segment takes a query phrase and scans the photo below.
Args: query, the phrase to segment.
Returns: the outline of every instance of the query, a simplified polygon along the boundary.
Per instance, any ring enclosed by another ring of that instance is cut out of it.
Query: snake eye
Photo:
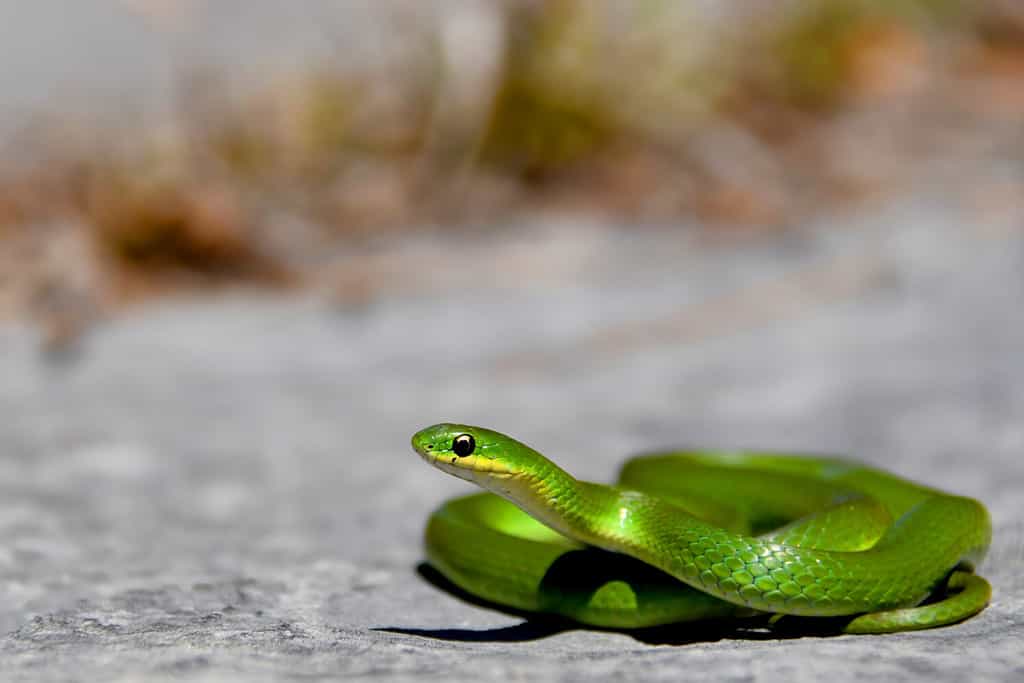
[[[453,439],[452,446],[452,450],[458,457],[465,457],[473,453],[475,446],[475,439],[469,434],[460,434]]]

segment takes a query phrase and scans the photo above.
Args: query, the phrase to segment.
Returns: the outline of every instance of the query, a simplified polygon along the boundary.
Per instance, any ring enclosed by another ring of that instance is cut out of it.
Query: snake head
[[[441,423],[421,430],[414,434],[411,441],[413,449],[425,460],[439,469],[458,477],[485,487],[493,487],[496,482],[514,477],[526,471],[527,453],[534,453],[531,449],[509,437],[494,431],[468,425]]]

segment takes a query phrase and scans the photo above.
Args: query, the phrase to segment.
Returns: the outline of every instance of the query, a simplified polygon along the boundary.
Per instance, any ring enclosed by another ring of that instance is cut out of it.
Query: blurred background
[[[519,657],[518,643],[480,642],[518,619],[461,603],[416,576],[425,516],[445,498],[468,490],[413,458],[407,440],[416,429],[445,419],[494,427],[531,443],[583,478],[608,481],[629,452],[681,445],[839,452],[984,501],[993,513],[996,540],[986,569],[997,599],[980,618],[878,654],[881,640],[842,639],[822,657],[814,640],[660,651],[660,661],[735,677],[737,669],[822,677],[833,664],[892,678],[893,670],[973,679],[1019,669],[1024,551],[1019,495],[1024,483],[1024,4],[1017,0],[302,0],[0,1],[0,626],[0,675],[45,669],[61,679],[150,680],[206,671],[209,680],[256,680],[366,672],[422,679],[423,672],[538,678],[544,666],[627,679],[654,660],[630,658],[637,642],[617,634],[576,632],[528,643],[537,660]],[[374,629],[452,629],[470,634],[458,644]]]
[[[1013,0],[827,0],[621,3],[577,0],[309,1],[298,8],[272,2],[177,0],[103,0],[85,5],[54,2],[0,4],[0,88],[0,319],[33,319],[57,345],[94,323],[163,295],[239,286],[314,291],[353,306],[408,292],[515,280],[523,264],[511,254],[496,269],[422,256],[434,244],[465,248],[518,233],[553,216],[640,233],[659,227],[720,243],[783,238],[815,217],[833,215],[943,180],[979,213],[1019,212],[1024,104],[1024,10]],[[521,257],[560,271],[560,259],[523,249]],[[586,228],[568,237],[569,258],[587,249]]]

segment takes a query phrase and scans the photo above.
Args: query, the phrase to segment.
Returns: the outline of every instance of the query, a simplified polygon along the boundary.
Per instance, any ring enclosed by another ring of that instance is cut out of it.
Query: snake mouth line
[[[475,483],[481,483],[479,475],[484,475],[488,478],[504,480],[514,477],[515,473],[509,470],[505,465],[494,460],[473,455],[462,457],[417,449],[417,451],[425,461],[443,471],[465,480]]]

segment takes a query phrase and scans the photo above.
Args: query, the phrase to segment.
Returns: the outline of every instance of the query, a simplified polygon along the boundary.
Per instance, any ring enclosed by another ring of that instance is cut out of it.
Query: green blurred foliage
[[[781,25],[772,42],[773,57],[777,62],[779,77],[777,85],[785,99],[801,108],[828,108],[837,105],[849,82],[852,51],[858,38],[879,26],[896,25],[919,33],[963,21],[968,16],[970,4],[964,0],[808,0],[799,4]]]
[[[540,178],[579,162],[607,146],[616,134],[617,122],[593,76],[592,65],[597,63],[596,13],[584,3],[571,0],[556,0],[549,3],[537,14],[522,12],[514,17],[506,59],[493,106],[492,116],[481,145],[480,155],[483,162],[509,169],[527,178]]]

